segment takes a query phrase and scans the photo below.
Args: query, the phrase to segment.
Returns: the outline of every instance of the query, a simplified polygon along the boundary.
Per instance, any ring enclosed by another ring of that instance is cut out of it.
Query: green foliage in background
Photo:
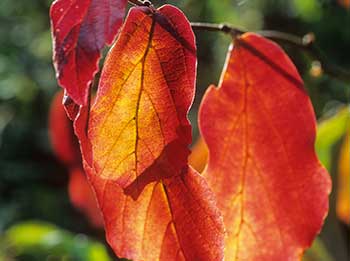
[[[350,123],[350,107],[345,107],[340,109],[336,109],[332,112],[328,112],[336,114],[326,119],[321,119],[317,129],[316,148],[317,153],[320,160],[325,167],[331,172],[332,151],[332,147],[344,137],[347,129]]]
[[[14,225],[7,230],[2,238],[0,238],[1,248],[3,255],[3,259],[7,258],[8,259],[12,258],[18,260],[28,261],[33,260],[56,260],[97,261],[111,261],[105,248],[102,244],[92,240],[83,234],[74,235],[53,225],[48,224],[41,222],[25,222]]]

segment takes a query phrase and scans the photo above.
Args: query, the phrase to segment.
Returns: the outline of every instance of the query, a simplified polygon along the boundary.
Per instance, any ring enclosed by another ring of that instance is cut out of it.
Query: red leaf
[[[190,168],[188,173],[161,181],[148,184],[136,200],[125,194],[122,188],[112,180],[95,179],[93,185],[96,191],[104,217],[106,226],[107,240],[117,255],[136,261],[143,260],[157,260],[161,261],[178,260],[206,260],[223,260],[223,247],[224,243],[222,218],[217,208],[213,194],[202,177]]]
[[[51,143],[54,151],[58,158],[67,166],[73,166],[81,164],[82,161],[77,140],[74,134],[72,123],[67,117],[64,108],[62,104],[63,92],[59,91],[53,98],[50,110],[49,119],[49,131]]]
[[[79,105],[86,105],[89,91],[89,87],[98,69],[98,64],[100,57],[100,52],[106,44],[111,44],[119,29],[122,23],[127,0],[57,0],[51,5],[50,13],[52,28],[54,55],[54,63],[58,81],[62,88],[66,89],[68,95]]]
[[[66,90],[64,90],[64,94],[62,102],[63,105],[67,115],[70,120],[73,121],[75,120],[79,112],[80,108],[80,106],[75,103],[68,95]]]
[[[188,111],[193,99],[195,83],[196,62],[194,36],[189,23],[181,11],[167,4],[156,11],[147,7],[132,8],[116,43],[108,55],[104,66],[96,99],[89,115],[86,110],[81,111],[75,123],[75,130],[80,140],[84,158],[84,168],[96,193],[99,204],[103,213],[108,241],[118,256],[139,260],[223,260],[223,223],[211,192],[202,178],[187,166],[188,146],[191,142],[191,129],[187,116]],[[88,136],[86,132],[86,121],[89,117]]]
[[[90,185],[88,182],[82,167],[71,168],[69,175],[70,174],[68,189],[70,200],[75,207],[81,211],[87,216],[90,223],[97,228],[103,228],[104,225],[101,212],[97,206],[97,202]]]
[[[82,169],[82,160],[77,139],[74,133],[72,123],[68,118],[62,105],[63,91],[59,91],[55,96],[52,102],[49,117],[49,130],[51,142],[56,155],[66,166],[69,170],[69,180],[68,189],[71,202],[75,207],[83,212],[94,226],[103,228],[103,222],[100,210],[97,207],[97,203],[86,177]]]
[[[203,100],[200,111],[200,127],[202,135],[209,148],[209,164],[204,174],[217,196],[219,206],[222,211],[228,235],[226,242],[225,259],[230,260],[299,260],[305,248],[309,247],[314,238],[321,228],[328,209],[328,196],[332,185],[327,172],[318,161],[314,149],[316,121],[312,106],[308,96],[304,90],[302,81],[295,67],[285,53],[274,43],[254,34],[244,34],[230,50],[222,77],[218,88],[210,87]]]

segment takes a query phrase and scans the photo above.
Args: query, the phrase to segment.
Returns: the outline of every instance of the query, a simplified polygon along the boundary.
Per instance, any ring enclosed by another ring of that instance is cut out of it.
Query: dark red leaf
[[[90,223],[97,228],[103,228],[104,226],[101,211],[99,210],[95,196],[89,183],[88,182],[82,167],[76,167],[69,170],[70,175],[69,180],[68,189],[70,200],[74,206],[87,216]]]
[[[81,164],[81,157],[78,143],[73,131],[72,122],[68,119],[62,104],[63,91],[59,91],[55,96],[52,102],[50,110],[49,119],[49,131],[52,147],[55,153],[60,160],[67,166],[71,166]]]
[[[87,216],[92,225],[103,228],[103,222],[100,210],[98,209],[96,200],[82,168],[82,160],[77,139],[73,130],[73,123],[67,116],[62,103],[63,91],[59,91],[55,96],[52,102],[49,117],[49,132],[52,145],[54,151],[59,160],[69,169],[69,179],[68,190],[71,201],[73,205]]]
[[[66,89],[68,95],[79,105],[86,105],[88,99],[89,87],[98,69],[98,64],[100,57],[100,52],[105,45],[112,43],[122,23],[127,0],[56,0],[51,7],[50,13],[52,28],[54,55],[54,63],[57,75],[58,82],[62,88]]]

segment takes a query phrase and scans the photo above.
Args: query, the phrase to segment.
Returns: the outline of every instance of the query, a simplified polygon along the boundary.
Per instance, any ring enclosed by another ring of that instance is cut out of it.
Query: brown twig
[[[150,6],[153,4],[150,1],[146,0],[128,0],[129,3],[136,6]]]
[[[139,0],[128,0],[129,3],[136,6],[142,6],[143,3]]]
[[[192,22],[191,25],[194,30],[198,30],[215,31],[221,31],[225,33],[230,34],[234,37],[242,34],[246,32],[245,31],[228,25],[223,23],[222,24],[204,23],[200,23]]]
[[[282,43],[290,45],[300,49],[309,55],[313,59],[319,61],[322,67],[323,72],[327,74],[332,77],[345,82],[350,82],[350,71],[342,68],[336,65],[331,63],[323,53],[315,44],[315,36],[311,33],[304,35],[306,36],[300,37],[292,34],[276,31],[266,30],[261,31],[255,32],[265,37],[280,43]],[[192,28],[195,30],[220,31],[230,35],[235,38],[248,31],[225,24],[203,23],[191,23]]]

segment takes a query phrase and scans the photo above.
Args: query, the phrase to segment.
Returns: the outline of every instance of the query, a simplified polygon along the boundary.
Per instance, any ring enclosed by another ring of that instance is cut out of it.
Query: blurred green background
[[[115,259],[105,242],[103,232],[91,226],[85,216],[71,205],[67,192],[68,173],[63,165],[56,159],[51,147],[47,130],[49,105],[53,96],[58,89],[51,60],[52,54],[50,28],[48,12],[52,0],[27,0],[23,1],[1,0],[0,5],[0,260],[110,260]],[[157,7],[163,3],[171,3],[181,8],[192,22],[227,22],[245,29],[255,31],[263,29],[277,30],[302,36],[310,31],[315,34],[317,44],[329,61],[350,70],[350,11],[338,1],[324,0],[195,0],[162,1],[152,1]],[[299,69],[312,100],[318,118],[323,129],[319,128],[317,150],[322,160],[331,173],[334,183],[329,216],[320,237],[306,255],[306,260],[349,260],[349,228],[335,216],[335,207],[339,148],[350,120],[349,108],[339,112],[350,100],[350,80],[345,82],[334,79],[325,74],[313,75],[312,70],[313,59],[298,49],[288,46],[283,46]],[[196,32],[198,48],[198,66],[197,95],[190,116],[194,129],[194,136],[198,135],[196,118],[198,108],[202,95],[209,84],[218,82],[224,61],[230,38],[219,32]]]

